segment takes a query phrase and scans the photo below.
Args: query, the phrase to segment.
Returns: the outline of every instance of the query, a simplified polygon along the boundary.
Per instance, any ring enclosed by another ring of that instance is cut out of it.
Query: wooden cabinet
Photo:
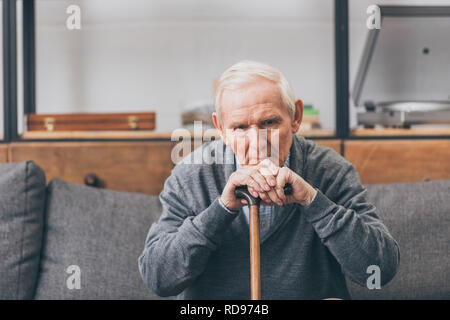
[[[8,162],[8,145],[6,144],[0,144],[0,163]]]
[[[11,162],[18,162],[33,159],[46,173],[47,182],[56,177],[72,182],[84,184],[87,174],[95,174],[99,179],[101,187],[121,191],[138,192],[148,194],[158,194],[162,188],[165,180],[170,174],[173,167],[171,159],[171,150],[174,144],[173,142],[153,141],[155,142],[53,142],[11,143]]]
[[[98,178],[99,187],[120,191],[137,192],[156,195],[162,190],[165,181],[170,174],[174,164],[171,159],[172,149],[178,142],[167,141],[107,142],[23,142],[13,143],[9,145],[11,155],[9,161],[14,162],[33,160],[46,172],[47,183],[57,177],[70,182],[85,184],[86,177],[91,182]],[[319,144],[328,146],[340,153],[341,140],[316,140]]]
[[[57,177],[70,182],[85,184],[86,177],[91,182],[97,178],[100,187],[120,191],[137,192],[155,195],[159,194],[174,165],[171,159],[172,148],[178,143],[167,140],[163,141],[77,142],[18,142],[0,146],[0,162],[19,162],[27,160],[34,160],[46,173],[47,182]],[[363,184],[390,183],[450,179],[450,140],[445,139],[381,140],[349,140],[345,141],[329,139],[316,139],[316,143],[329,147],[340,153],[342,144],[345,158],[352,162],[360,175]],[[192,144],[190,150],[194,150]]]
[[[329,147],[337,152],[337,153],[342,154],[341,149],[342,144],[342,140],[337,140],[332,139],[328,140],[324,139],[318,139],[313,141],[322,146],[326,146]]]
[[[345,141],[344,156],[348,160],[355,166],[361,178],[362,183],[367,184],[409,182],[450,179],[450,140],[446,139],[419,139],[403,140],[361,140]]]

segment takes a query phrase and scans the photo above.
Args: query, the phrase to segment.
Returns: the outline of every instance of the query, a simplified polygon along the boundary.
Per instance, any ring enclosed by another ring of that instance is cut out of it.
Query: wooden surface
[[[337,153],[342,154],[341,149],[341,140],[335,139],[314,139],[313,141],[322,146],[326,146],[331,148],[335,150]]]
[[[11,143],[11,162],[18,162],[33,159],[46,173],[47,182],[56,177],[71,182],[83,184],[85,176],[90,173],[96,174],[102,182],[104,188],[122,191],[138,192],[148,194],[158,194],[162,189],[165,180],[169,175],[174,165],[171,160],[171,152],[174,142],[160,142],[153,142],[64,142],[48,143],[44,142],[16,143]]]
[[[351,136],[376,136],[374,137],[381,136],[450,136],[450,129],[412,129],[390,128],[384,128],[382,129],[355,129],[351,131]]]
[[[180,129],[173,132],[166,132],[147,130],[135,130],[109,131],[105,130],[101,131],[56,131],[52,132],[44,131],[33,131],[25,132],[19,136],[23,139],[96,139],[160,139],[171,140],[172,134],[174,138],[181,137],[187,137],[197,138],[219,136],[215,130],[208,130],[204,133],[200,132],[191,132],[186,129]]]
[[[101,139],[165,139],[170,140],[172,136],[178,136],[178,133],[183,136],[189,136],[197,138],[201,138],[203,136],[210,137],[214,136],[219,137],[217,130],[213,129],[205,130],[205,132],[194,132],[181,128],[171,132],[144,130],[126,130],[116,131],[112,130],[94,131],[32,131],[24,132],[19,136],[23,139]],[[335,131],[322,129],[316,130],[303,130],[301,128],[297,134],[306,137],[332,137]]]
[[[93,173],[100,179],[103,188],[121,191],[137,192],[155,195],[159,194],[174,165],[171,158],[173,147],[179,142],[165,141],[149,141],[127,142],[18,142],[10,144],[10,162],[18,162],[28,160],[34,160],[46,173],[47,182],[57,177],[70,182],[84,184],[84,179],[89,173]],[[318,144],[328,146],[340,152],[340,140],[315,140]],[[193,143],[186,149],[189,151],[194,149]]]
[[[20,136],[23,139],[94,139],[166,139],[170,140],[171,135],[167,132],[162,132],[147,130],[138,130],[108,131],[104,130],[102,131],[52,131],[54,132],[46,131],[30,131],[22,133]]]
[[[159,194],[174,165],[171,159],[171,153],[177,142],[166,141],[74,142],[22,142],[0,145],[0,162],[18,162],[28,160],[34,160],[45,171],[48,182],[57,177],[67,181],[84,184],[84,179],[87,174],[92,173],[96,174],[103,184],[104,188],[121,191],[138,192],[155,195]],[[345,157],[354,164],[364,184],[387,183],[450,179],[450,139],[408,140],[345,140]],[[316,139],[316,143],[330,147],[339,153],[341,146],[341,141],[332,139]],[[188,151],[195,149],[191,146]]]
[[[39,114],[31,113],[26,115],[27,129],[30,131],[55,131],[90,130],[125,130],[138,129],[153,130],[155,127],[155,112],[137,112],[135,113],[83,113],[61,114]],[[46,120],[50,119],[52,120],[52,124],[51,129],[46,127]],[[135,119],[137,121],[131,123],[134,125],[129,124],[131,119]]]
[[[385,140],[345,141],[345,158],[353,163],[359,174],[363,184],[391,183],[402,182],[409,182],[450,179],[450,139],[420,140]]]
[[[20,137],[24,139],[112,139],[164,139],[170,139],[174,132],[169,132],[149,130],[115,130],[104,130],[102,131],[55,131],[51,132],[45,131],[31,131],[22,133]],[[351,131],[351,135],[356,136],[436,136],[450,136],[450,129],[356,129]],[[306,130],[300,129],[297,134],[306,137],[312,137],[316,138],[325,137],[332,137],[335,131],[326,129]],[[178,132],[184,131],[187,132],[193,137],[202,137],[202,133],[197,133],[191,132],[186,129],[182,129]],[[206,132],[205,136],[219,136],[215,129],[211,129]]]
[[[8,145],[6,144],[0,144],[0,163],[8,162]]]

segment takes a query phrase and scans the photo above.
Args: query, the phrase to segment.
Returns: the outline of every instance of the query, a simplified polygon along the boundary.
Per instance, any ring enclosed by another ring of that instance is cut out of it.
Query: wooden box
[[[82,113],[60,114],[37,114],[33,113],[26,115],[27,131],[67,131],[112,130],[155,130],[155,112],[141,112],[139,113]]]

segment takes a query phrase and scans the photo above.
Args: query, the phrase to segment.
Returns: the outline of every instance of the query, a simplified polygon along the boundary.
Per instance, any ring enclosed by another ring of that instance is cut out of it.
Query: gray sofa
[[[140,194],[98,189],[54,179],[46,186],[45,172],[32,161],[0,164],[0,299],[160,299],[143,284],[138,270],[137,259],[142,250],[149,227],[160,215],[161,206],[157,197]],[[387,285],[378,290],[359,287],[349,282],[349,289],[354,299],[450,299],[449,271],[450,180],[418,183],[406,183],[367,186],[369,200],[377,206],[378,213],[400,245],[401,253],[401,264],[396,277]],[[79,290],[74,284],[79,280]]]

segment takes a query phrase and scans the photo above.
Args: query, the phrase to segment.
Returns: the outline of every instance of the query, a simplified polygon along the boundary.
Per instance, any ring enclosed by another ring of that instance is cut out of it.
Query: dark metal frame
[[[346,139],[349,135],[349,60],[348,15],[348,0],[335,0],[335,65],[336,108],[336,129],[335,136],[341,139]]]
[[[34,4],[34,0],[23,0],[23,54],[24,84],[24,114],[33,113],[35,112],[35,23]]]
[[[334,136],[324,137],[309,137],[313,139],[334,139],[349,140],[382,139],[449,139],[450,136],[376,136],[358,137],[350,135],[349,116],[349,48],[348,15],[348,0],[334,0],[335,34],[335,59],[336,103],[336,128]],[[129,139],[20,139],[17,130],[17,77],[16,0],[3,0],[3,31],[4,99],[4,138],[0,143],[33,141],[34,142],[43,141],[47,142],[56,141],[156,141],[168,140],[163,138]],[[34,0],[23,0],[23,9],[24,89],[24,114],[35,112],[35,6]],[[379,6],[383,16],[389,15],[424,16],[423,8],[409,7],[405,10],[405,6]],[[450,7],[428,7],[424,10],[426,15],[443,16],[450,15]]]
[[[15,140],[17,137],[17,66],[16,43],[16,0],[3,0],[3,68],[3,81],[4,99],[3,103],[4,107],[4,138],[2,142],[7,142]]]

